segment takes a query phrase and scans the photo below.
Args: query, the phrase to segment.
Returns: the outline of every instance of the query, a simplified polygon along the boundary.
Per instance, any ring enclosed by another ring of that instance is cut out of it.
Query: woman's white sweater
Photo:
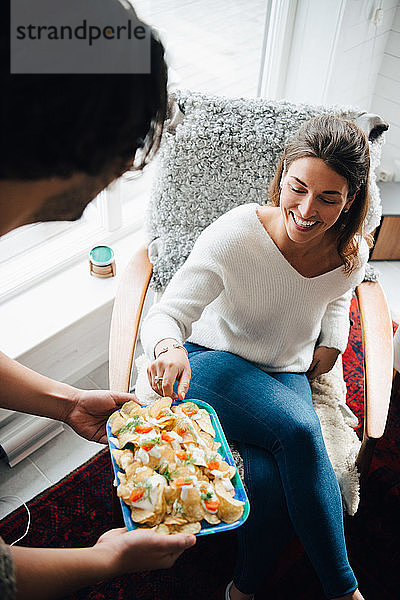
[[[141,338],[146,354],[150,360],[154,360],[154,346],[164,338],[174,338],[181,343],[188,341],[214,349],[232,352],[256,364],[264,370],[274,372],[306,372],[310,366],[316,344],[345,351],[349,330],[349,306],[353,288],[363,280],[368,251],[367,243],[362,239],[359,255],[361,266],[347,276],[342,266],[319,276],[308,278],[301,275],[285,258],[263,227],[257,215],[258,204],[252,203],[238,206],[222,216],[205,229],[198,238],[188,259],[171,280],[159,302],[151,308],[142,325]]]

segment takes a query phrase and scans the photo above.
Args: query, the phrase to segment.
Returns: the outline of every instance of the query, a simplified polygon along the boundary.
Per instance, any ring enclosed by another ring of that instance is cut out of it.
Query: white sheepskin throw
[[[377,115],[368,115],[355,108],[316,106],[269,100],[220,97],[180,90],[174,92],[170,99],[170,114],[166,125],[158,158],[159,167],[156,174],[148,210],[146,225],[150,259],[154,268],[151,286],[155,291],[163,290],[177,269],[184,263],[201,231],[221,215],[234,207],[247,202],[266,203],[267,189],[286,143],[306,120],[319,114],[332,113],[356,121],[368,135],[373,128],[377,136],[370,144],[371,158],[370,205],[365,231],[372,232],[379,224],[381,213],[380,197],[375,177],[375,167],[379,165],[383,136],[379,125],[384,123]]]
[[[354,515],[357,510],[359,502],[359,476],[355,464],[355,459],[361,444],[353,428],[358,425],[358,419],[345,404],[346,396],[346,387],[343,380],[341,356],[339,357],[333,369],[328,373],[319,377],[312,383],[313,401],[314,407],[319,417],[326,447],[339,483],[345,508],[350,515]],[[135,362],[138,374],[135,386],[135,392],[139,399],[147,403],[152,403],[161,396],[152,390],[147,377],[147,358],[143,353]],[[243,479],[243,465],[240,455],[233,445],[233,452],[240,473]]]

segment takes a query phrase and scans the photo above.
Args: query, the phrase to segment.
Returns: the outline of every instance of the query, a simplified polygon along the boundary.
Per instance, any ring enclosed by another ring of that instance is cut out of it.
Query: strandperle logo
[[[74,28],[68,25],[63,25],[59,26],[53,25],[34,25],[30,24],[27,26],[21,25],[16,27],[16,40],[28,40],[63,40],[68,39],[87,40],[90,46],[97,40],[101,39],[112,40],[116,39],[120,41],[124,36],[129,40],[135,39],[142,40],[146,38],[146,28],[142,25],[135,25],[129,18],[126,25],[111,26],[107,25],[103,27],[88,24],[85,18],[82,24]]]
[[[89,73],[150,73],[151,28],[139,21],[133,8],[128,0],[11,0],[10,47],[10,73],[60,74]]]

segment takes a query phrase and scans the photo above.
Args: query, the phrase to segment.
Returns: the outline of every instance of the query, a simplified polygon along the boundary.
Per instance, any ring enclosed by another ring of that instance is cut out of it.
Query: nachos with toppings
[[[118,483],[117,494],[129,507],[132,519],[138,526],[152,528],[158,532],[167,534],[182,532],[199,533],[202,520],[214,525],[224,522],[233,523],[242,517],[245,503],[234,498],[235,492],[231,479],[236,475],[236,468],[226,462],[218,451],[221,445],[216,439],[216,435],[209,413],[192,401],[172,405],[172,399],[164,397],[147,407],[143,407],[134,402],[128,402],[109,418],[113,446],[112,453],[119,470],[117,474]]]

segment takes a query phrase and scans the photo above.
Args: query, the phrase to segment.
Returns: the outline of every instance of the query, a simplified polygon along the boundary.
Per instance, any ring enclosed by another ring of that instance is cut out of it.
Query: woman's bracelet
[[[162,354],[168,351],[173,348],[182,348],[186,354],[187,357],[188,355],[188,353],[186,349],[182,344],[174,343],[173,345],[167,346],[162,347],[161,349],[155,358],[156,360]]]

